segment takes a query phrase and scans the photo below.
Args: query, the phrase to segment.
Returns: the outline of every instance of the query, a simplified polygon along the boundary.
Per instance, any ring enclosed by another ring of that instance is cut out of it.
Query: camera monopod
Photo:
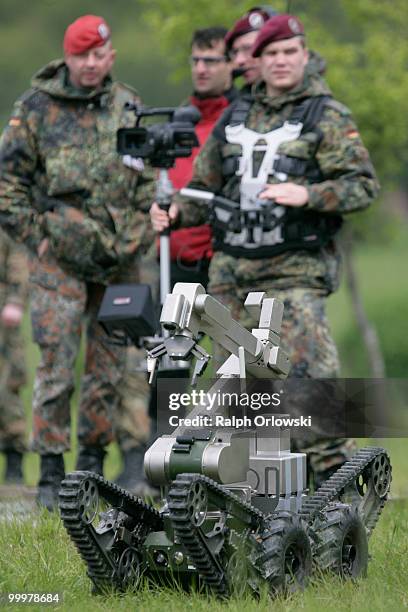
[[[163,306],[166,295],[171,292],[171,278],[170,247],[170,233],[171,231],[170,226],[160,233],[160,302]],[[168,212],[170,208],[173,192],[173,186],[168,173],[168,169],[159,169],[159,175],[156,190],[156,201],[160,208]]]

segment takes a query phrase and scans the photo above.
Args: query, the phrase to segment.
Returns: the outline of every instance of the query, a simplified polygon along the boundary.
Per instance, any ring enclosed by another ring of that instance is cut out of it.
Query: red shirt
[[[175,189],[179,190],[191,181],[193,170],[193,161],[206,141],[218,119],[230,102],[226,96],[221,96],[201,99],[194,96],[190,97],[190,103],[198,108],[201,113],[201,120],[196,124],[195,131],[201,146],[193,149],[190,157],[177,159],[174,167],[168,172]],[[172,262],[182,261],[190,263],[206,258],[211,258],[213,254],[211,237],[212,239],[211,227],[207,224],[193,227],[179,229],[171,232],[170,239],[170,254]]]

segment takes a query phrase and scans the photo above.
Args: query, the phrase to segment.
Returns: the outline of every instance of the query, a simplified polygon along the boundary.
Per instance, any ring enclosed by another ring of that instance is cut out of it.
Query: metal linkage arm
[[[195,345],[200,332],[205,333],[229,352],[231,356],[217,373],[221,375],[240,375],[239,356],[243,351],[246,371],[257,377],[285,377],[289,370],[290,365],[287,357],[279,346],[280,339],[279,335],[283,309],[283,304],[277,300],[266,298],[264,293],[250,293],[245,304],[249,312],[259,320],[259,327],[250,332],[233,319],[229,310],[212,296],[208,295],[200,284],[176,283],[172,293],[167,296],[163,306],[160,321],[164,328],[175,338],[189,338]],[[177,359],[177,354],[169,356]]]

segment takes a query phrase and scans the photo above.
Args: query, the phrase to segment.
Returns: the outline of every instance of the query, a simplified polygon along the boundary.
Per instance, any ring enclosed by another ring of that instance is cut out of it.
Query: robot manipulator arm
[[[198,344],[200,332],[206,334],[229,352],[231,356],[217,373],[224,376],[243,376],[247,371],[253,376],[262,377],[285,378],[290,366],[288,358],[279,346],[279,334],[283,311],[283,304],[277,300],[266,298],[264,293],[249,293],[245,305],[249,312],[259,320],[259,327],[250,332],[233,319],[229,310],[212,296],[208,295],[200,284],[186,283],[177,283],[171,294],[167,295],[162,310],[160,321],[165,331],[171,335],[164,342],[148,354],[148,370],[153,373],[157,366],[157,360],[166,354],[172,359],[182,359],[198,357],[193,379],[204,371],[210,357]]]
[[[206,368],[211,357],[202,347],[198,345],[198,339],[194,339],[176,333],[175,335],[164,338],[162,342],[147,353],[147,370],[149,374],[149,385],[153,382],[159,364],[159,360],[163,357],[168,357],[170,360],[183,361],[189,360],[195,357],[196,361],[191,383],[194,387],[197,377],[202,375]]]

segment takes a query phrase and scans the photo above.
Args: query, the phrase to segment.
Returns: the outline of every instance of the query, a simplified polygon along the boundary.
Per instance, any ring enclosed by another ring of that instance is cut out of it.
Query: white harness
[[[297,140],[302,132],[303,122],[293,123],[285,122],[282,127],[263,134],[245,127],[243,123],[232,126],[226,126],[225,131],[227,142],[240,145],[242,150],[236,175],[240,177],[240,207],[242,211],[247,211],[249,217],[261,209],[262,205],[266,205],[267,201],[259,200],[259,194],[265,188],[269,176],[273,175],[280,181],[286,181],[287,174],[275,172],[273,166],[278,156],[277,151],[281,143]],[[227,232],[225,238],[225,242],[234,246],[244,246],[248,248],[256,248],[263,245],[271,245],[283,242],[281,224],[272,230],[264,232],[261,227],[252,227],[249,234],[248,228],[244,228],[239,234]],[[254,152],[263,152],[263,157],[256,177],[254,173]],[[278,220],[285,212],[285,207],[277,205],[272,208],[272,213]]]

